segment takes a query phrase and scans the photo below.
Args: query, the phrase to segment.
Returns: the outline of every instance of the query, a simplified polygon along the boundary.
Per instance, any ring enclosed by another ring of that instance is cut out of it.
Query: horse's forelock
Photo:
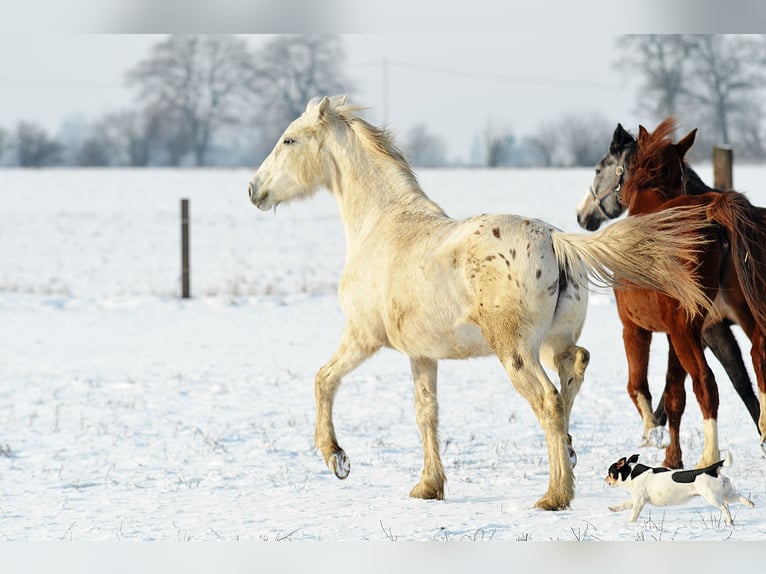
[[[666,152],[674,144],[671,137],[676,128],[676,119],[671,115],[662,121],[653,132],[645,132],[644,137],[639,137],[638,143],[632,163],[630,183],[624,187],[623,201],[629,203],[633,194],[638,192],[639,188],[643,190],[651,188],[669,198],[672,194],[656,182],[661,176],[666,163]]]

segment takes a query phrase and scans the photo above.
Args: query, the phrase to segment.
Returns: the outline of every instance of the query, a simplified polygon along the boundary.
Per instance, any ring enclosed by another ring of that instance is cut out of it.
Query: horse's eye
[[[295,139],[291,138],[288,137],[283,140],[283,144],[286,145],[291,145],[295,143]]]

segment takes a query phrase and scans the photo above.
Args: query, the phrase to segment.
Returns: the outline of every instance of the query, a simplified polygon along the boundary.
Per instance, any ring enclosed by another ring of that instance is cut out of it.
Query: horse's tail
[[[732,262],[746,301],[760,329],[766,333],[766,300],[763,295],[766,291],[766,213],[763,209],[753,206],[742,193],[731,191],[717,194],[708,206],[707,216],[710,221],[717,223],[726,229],[731,248]]]
[[[712,301],[704,292],[696,275],[697,261],[700,246],[709,241],[701,233],[711,226],[706,220],[704,206],[676,207],[649,214],[624,218],[595,233],[586,235],[557,232],[553,234],[554,248],[561,268],[571,278],[586,286],[590,281],[596,284],[618,288],[642,288],[658,290],[677,300],[682,309],[691,317],[699,313],[714,313]]]

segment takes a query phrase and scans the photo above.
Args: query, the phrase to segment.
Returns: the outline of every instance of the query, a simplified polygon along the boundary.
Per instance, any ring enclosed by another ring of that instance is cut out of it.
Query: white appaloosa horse
[[[340,344],[332,358],[319,371],[315,379],[316,415],[315,443],[329,468],[342,480],[350,473],[350,461],[337,441],[332,418],[333,401],[341,379],[384,346],[399,350],[410,358],[415,387],[416,420],[423,440],[424,462],[421,479],[409,495],[426,499],[443,499],[445,477],[438,446],[437,361],[497,354],[517,391],[529,402],[546,436],[550,471],[549,487],[536,506],[552,510],[567,508],[574,495],[573,466],[576,460],[568,431],[571,410],[589,360],[589,351],[576,345],[586,316],[588,276],[613,286],[616,277],[641,285],[658,286],[684,303],[691,314],[710,304],[692,282],[687,260],[695,245],[695,224],[680,211],[625,219],[591,235],[566,234],[541,221],[514,215],[481,215],[461,221],[453,220],[422,191],[411,168],[386,131],[372,126],[356,114],[361,108],[347,105],[345,95],[310,101],[305,112],[289,126],[249,183],[250,201],[263,211],[327,188],[338,201],[347,241],[346,265],[339,286],[340,303],[347,320]],[[549,378],[541,361],[559,373],[560,391]]]

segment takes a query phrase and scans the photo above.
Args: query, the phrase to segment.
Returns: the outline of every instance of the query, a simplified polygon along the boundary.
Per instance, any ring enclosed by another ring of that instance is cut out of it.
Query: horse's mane
[[[378,159],[385,163],[392,163],[396,169],[398,181],[402,184],[400,188],[410,197],[410,208],[414,207],[413,200],[417,206],[416,210],[432,213],[445,214],[441,207],[427,197],[421,188],[411,166],[400,149],[395,143],[393,135],[389,130],[372,125],[358,115],[365,107],[342,103],[337,103],[333,108],[333,114],[335,119],[348,127],[358,138],[364,148],[373,159]]]
[[[413,182],[417,183],[416,177],[409,163],[400,149],[395,143],[393,134],[387,129],[371,125],[357,114],[367,108],[360,106],[348,104],[339,104],[334,109],[335,117],[353,130],[368,151],[373,155],[380,158],[392,160],[396,164],[403,174],[407,175]]]
[[[650,190],[658,194],[664,199],[669,199],[677,195],[667,185],[668,180],[667,169],[676,169],[675,165],[668,165],[666,158],[666,149],[673,144],[671,137],[676,128],[676,121],[673,116],[669,116],[660,123],[654,131],[641,138],[636,147],[631,162],[631,172],[627,182],[631,183],[624,188],[624,202],[629,203],[634,194]],[[678,167],[680,173],[681,163]]]

